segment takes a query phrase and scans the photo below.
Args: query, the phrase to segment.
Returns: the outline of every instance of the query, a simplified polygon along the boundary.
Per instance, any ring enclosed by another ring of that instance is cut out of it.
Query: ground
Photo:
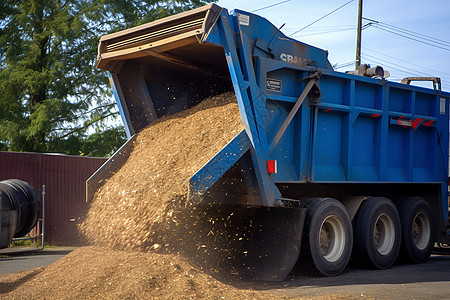
[[[275,283],[251,281],[222,282],[194,267],[189,263],[177,257],[160,255],[140,253],[127,251],[112,251],[94,247],[82,247],[50,265],[7,275],[0,275],[0,299],[77,299],[81,298],[168,299],[302,299],[354,299],[358,298],[383,299],[449,299],[450,273],[450,256],[433,255],[428,263],[416,265],[397,264],[386,270],[368,270],[350,266],[338,277],[315,277],[301,272],[293,273],[284,281]],[[17,271],[25,267],[33,267],[44,259],[51,257],[55,260],[68,251],[67,249],[52,248],[44,251],[37,251],[30,253],[13,253],[4,251],[0,259],[0,271],[13,262]]]

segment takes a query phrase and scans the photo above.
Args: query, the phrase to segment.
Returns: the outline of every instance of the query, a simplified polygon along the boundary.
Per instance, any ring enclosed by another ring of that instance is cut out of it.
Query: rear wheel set
[[[399,208],[402,230],[402,242],[400,255],[400,259],[408,262],[417,263],[422,263],[428,261],[434,246],[434,233],[435,231],[433,222],[431,217],[432,213],[431,207],[425,199],[418,197],[409,197],[402,201]]]
[[[430,206],[423,198],[415,197],[406,198],[400,205],[398,209],[391,200],[381,197],[372,197],[364,201],[354,219],[353,227],[345,208],[337,199],[325,198],[312,199],[307,205],[308,210],[306,214],[302,246],[302,264],[310,268],[317,273],[327,276],[333,276],[343,272],[353,252],[354,260],[360,264],[380,269],[390,268],[400,254],[401,259],[416,263],[423,263],[430,257],[434,242],[434,229],[431,217],[432,213]]]
[[[390,267],[395,261],[400,250],[401,236],[401,231],[400,218],[394,204],[388,198],[374,198],[368,199],[362,204],[356,217],[354,224],[355,244],[353,249],[355,260],[363,265],[368,265],[380,269],[385,269]]]
[[[311,200],[308,204],[308,210],[306,215],[304,233],[302,242],[306,261],[302,262],[308,267],[312,267],[312,271],[327,276],[333,276],[342,272],[346,266],[350,258],[353,241],[353,236],[350,219],[344,206],[338,200],[328,198],[326,199],[317,199]]]

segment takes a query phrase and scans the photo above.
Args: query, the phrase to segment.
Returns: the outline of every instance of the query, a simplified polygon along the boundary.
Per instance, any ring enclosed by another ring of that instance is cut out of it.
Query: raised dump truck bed
[[[382,269],[392,266],[400,250],[404,258],[417,263],[427,261],[435,242],[448,243],[449,93],[388,81],[381,77],[368,77],[334,71],[327,58],[327,52],[287,37],[267,20],[257,15],[239,10],[229,11],[214,4],[101,37],[97,67],[109,71],[112,86],[129,138],[162,116],[190,108],[206,97],[234,89],[245,129],[195,174],[190,181],[189,200],[194,203],[213,203],[267,208],[283,207],[299,211],[296,232],[285,231],[288,236],[283,240],[291,240],[290,246],[282,249],[293,252],[279,255],[282,272],[273,271],[277,276],[258,276],[264,279],[283,279],[297,261],[298,251],[291,250],[302,246],[299,263],[312,265],[322,275],[337,275],[345,268],[353,252],[360,262]],[[237,176],[244,186],[238,189],[228,184]],[[279,222],[267,222],[279,226],[283,220],[278,211],[273,217]],[[276,257],[271,256],[271,266],[276,265]],[[292,228],[292,220],[282,226]]]

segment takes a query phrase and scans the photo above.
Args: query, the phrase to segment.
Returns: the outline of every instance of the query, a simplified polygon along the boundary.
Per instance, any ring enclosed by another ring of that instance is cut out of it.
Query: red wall
[[[26,153],[14,152],[0,152],[0,180],[11,179],[19,179],[28,182],[34,187],[40,198],[42,198],[42,186],[45,185],[45,241],[51,244],[58,245],[75,245],[78,241],[78,235],[76,226],[87,211],[88,207],[85,199],[86,195],[86,188],[85,181],[107,160],[104,158],[96,158],[55,154]]]

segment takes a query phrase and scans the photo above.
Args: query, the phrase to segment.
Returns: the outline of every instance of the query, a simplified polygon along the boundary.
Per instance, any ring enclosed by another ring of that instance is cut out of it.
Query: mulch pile
[[[178,256],[134,251],[123,251],[107,249],[103,247],[81,247],[50,266],[0,277],[0,299],[7,299],[167,299],[274,299],[269,295],[262,292],[247,290],[240,290],[230,285],[224,284],[199,270]]]
[[[152,299],[268,299],[274,297],[264,293],[240,289],[218,281],[179,255],[182,249],[176,248],[182,244],[188,224],[182,220],[191,220],[195,211],[183,209],[187,194],[188,179],[234,137],[243,128],[234,94],[227,93],[203,101],[193,108],[159,120],[139,133],[129,158],[120,170],[109,179],[97,193],[86,218],[80,227],[80,231],[92,246],[80,248],[50,266],[0,277],[0,297],[29,299],[36,298],[61,299],[97,298],[107,299]],[[189,217],[181,216],[188,211]]]
[[[233,93],[226,93],[205,100],[193,108],[159,120],[139,133],[130,156],[123,166],[97,193],[86,218],[80,229],[90,243],[120,250],[145,250],[172,247],[169,243],[171,233],[167,232],[167,227],[177,226],[178,218],[174,214],[177,208],[184,206],[188,190],[188,180],[222,148],[243,129],[237,103]]]

